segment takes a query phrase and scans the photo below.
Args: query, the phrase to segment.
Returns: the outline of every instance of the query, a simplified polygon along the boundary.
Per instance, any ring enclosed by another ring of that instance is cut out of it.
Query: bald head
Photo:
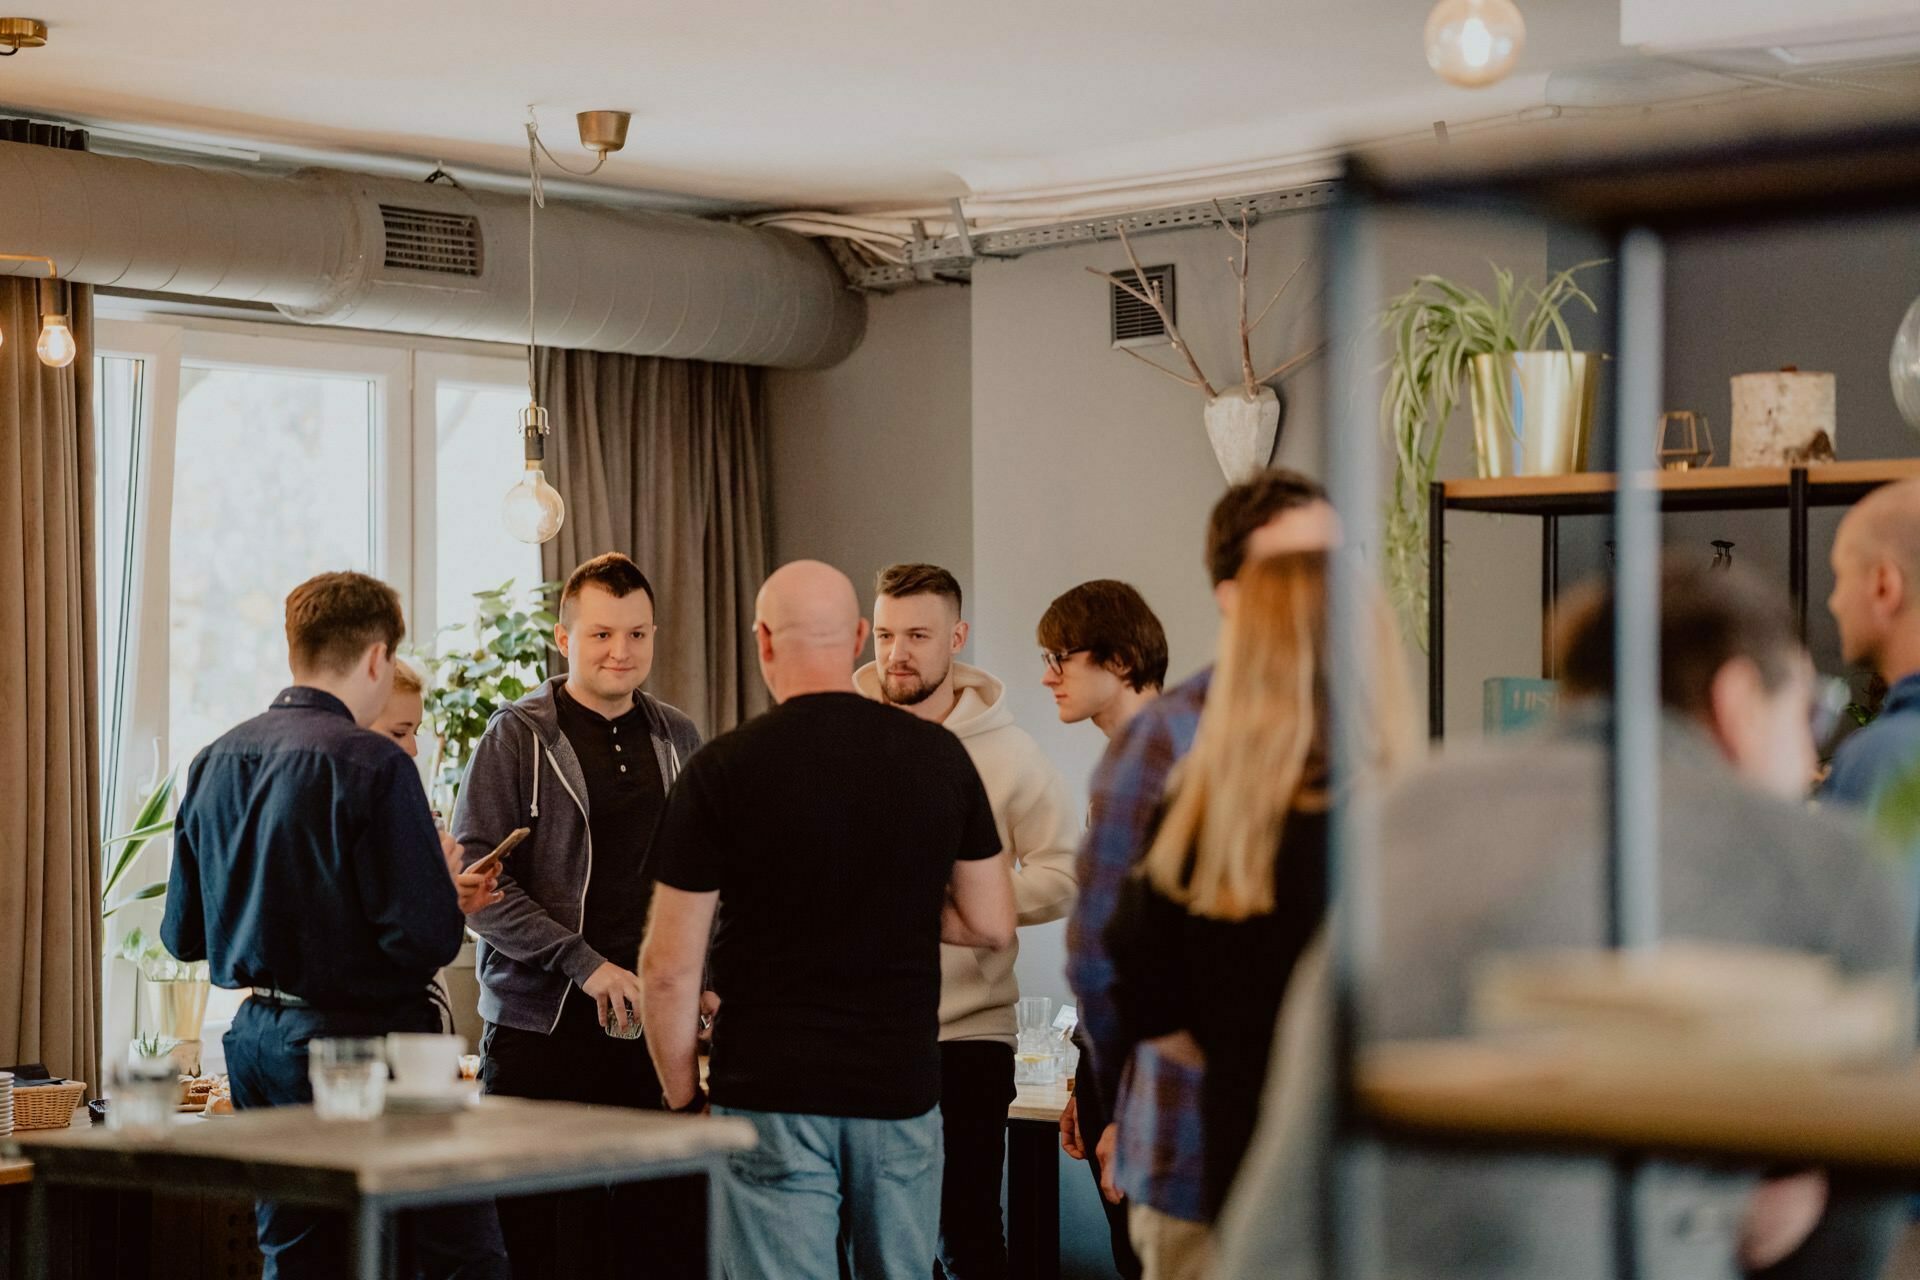
[[[853,666],[868,634],[852,582],[840,571],[819,561],[801,560],[780,567],[764,582],[756,601],[756,620],[763,676],[779,702],[803,692],[850,689]]]
[[[1828,604],[1839,626],[1843,651],[1848,660],[1867,664],[1892,680],[1908,672],[1900,670],[1920,654],[1920,479],[1910,479],[1878,488],[1856,503],[1840,524],[1831,556],[1836,585]]]

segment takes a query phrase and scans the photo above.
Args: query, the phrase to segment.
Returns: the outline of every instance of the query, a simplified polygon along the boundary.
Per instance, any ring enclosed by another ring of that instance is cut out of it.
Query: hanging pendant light
[[[1439,0],[1430,14],[1425,29],[1425,51],[1429,66],[1446,81],[1464,88],[1486,87],[1500,80],[1512,70],[1525,45],[1525,23],[1513,0]]]
[[[543,152],[561,169],[583,177],[598,171],[609,154],[624,145],[630,113],[613,111],[583,112],[576,118],[582,144],[597,154],[594,165],[584,172],[568,169],[549,153],[539,138],[537,122],[530,107],[527,129],[529,161],[528,269],[529,283],[527,362],[529,403],[520,413],[520,429],[524,444],[525,469],[522,479],[507,492],[500,507],[503,523],[510,536],[527,543],[540,544],[552,539],[564,524],[566,509],[562,495],[545,479],[544,448],[550,429],[547,410],[538,403],[535,366],[536,342],[537,261],[535,235],[538,209],[544,206],[544,193],[539,170],[539,157]]]
[[[42,363],[52,368],[65,368],[72,364],[78,353],[78,345],[71,328],[67,284],[57,276],[57,266],[52,259],[36,255],[0,253],[0,261],[39,263],[45,266],[48,276],[39,282],[38,300],[42,326],[35,350]],[[0,331],[0,344],[4,343],[5,335]]]
[[[66,368],[76,358],[78,346],[69,323],[66,283],[56,277],[40,281],[39,291],[42,329],[36,345],[36,353],[43,364],[55,368]]]

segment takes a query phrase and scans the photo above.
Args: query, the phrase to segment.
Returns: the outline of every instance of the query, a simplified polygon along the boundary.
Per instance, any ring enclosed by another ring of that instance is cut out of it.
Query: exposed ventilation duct
[[[51,256],[74,282],[217,299],[268,303],[298,321],[435,336],[524,343],[527,305],[527,203],[512,196],[324,170],[272,177],[0,142],[0,249]],[[539,215],[537,332],[541,345],[791,368],[820,368],[839,362],[858,345],[865,328],[864,302],[846,283],[825,249],[791,233],[673,215],[551,202]]]

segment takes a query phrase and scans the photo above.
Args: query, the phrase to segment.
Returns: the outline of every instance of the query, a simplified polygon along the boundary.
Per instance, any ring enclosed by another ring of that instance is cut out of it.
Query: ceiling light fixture
[[[520,429],[524,443],[525,471],[522,480],[506,493],[501,506],[502,521],[510,535],[520,541],[539,544],[552,539],[563,525],[566,514],[564,500],[544,476],[544,447],[550,428],[547,410],[538,403],[535,364],[536,340],[537,259],[535,241],[537,210],[544,206],[544,192],[539,169],[539,157],[543,154],[563,171],[580,176],[592,175],[603,166],[608,155],[623,147],[631,115],[621,111],[593,111],[580,113],[576,119],[582,147],[597,154],[593,167],[583,171],[570,169],[549,151],[539,137],[537,120],[530,106],[527,126],[529,167],[528,265],[529,285],[527,364],[529,403],[520,413]]]
[[[48,42],[48,28],[44,22],[36,19],[12,17],[0,17],[0,56],[11,57],[24,48],[43,48]]]
[[[1438,0],[1425,26],[1425,48],[1428,65],[1447,82],[1466,88],[1486,87],[1507,76],[1517,61],[1525,44],[1525,23],[1513,0]]]
[[[51,258],[35,255],[0,253],[0,261],[44,264],[48,276],[39,282],[38,297],[42,328],[35,350],[43,364],[56,368],[64,368],[71,364],[77,354],[77,343],[71,331],[66,282],[57,276],[57,266]],[[0,343],[4,343],[4,334],[0,332]]]

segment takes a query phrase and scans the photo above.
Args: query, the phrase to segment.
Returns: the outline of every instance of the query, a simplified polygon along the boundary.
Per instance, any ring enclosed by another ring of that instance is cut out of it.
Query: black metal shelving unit
[[[1445,736],[1445,533],[1448,512],[1473,512],[1538,517],[1541,523],[1542,677],[1555,678],[1552,637],[1559,586],[1559,523],[1562,517],[1610,514],[1617,499],[1618,478],[1609,472],[1576,475],[1439,481],[1431,485],[1429,503],[1430,559],[1428,581],[1428,722],[1432,740]],[[1920,475],[1920,459],[1900,459],[1834,463],[1818,467],[1710,468],[1649,475],[1662,512],[1783,510],[1787,513],[1789,586],[1801,635],[1806,638],[1809,601],[1809,515],[1813,508],[1850,506],[1880,484]]]
[[[1329,220],[1327,314],[1332,382],[1328,477],[1351,547],[1380,546],[1379,306],[1386,295],[1376,243],[1385,215],[1417,210],[1530,221],[1579,231],[1619,266],[1610,309],[1615,322],[1611,379],[1611,457],[1653,458],[1662,403],[1666,242],[1676,235],[1920,212],[1920,117],[1817,121],[1805,114],[1736,124],[1704,114],[1599,126],[1557,125],[1528,142],[1493,133],[1440,146],[1351,155]],[[1851,501],[1887,478],[1860,471],[1874,463],[1782,471],[1750,485],[1726,470],[1678,478],[1649,472],[1525,482],[1517,492],[1478,488],[1508,482],[1452,481],[1432,494],[1436,545],[1449,510],[1534,514],[1543,518],[1544,596],[1556,585],[1559,516],[1606,513],[1615,545],[1616,675],[1610,754],[1607,929],[1610,945],[1638,949],[1656,941],[1658,848],[1658,570],[1661,510],[1783,509],[1789,514],[1795,600],[1806,615],[1807,510]],[[1350,554],[1337,557],[1331,604],[1333,647],[1345,659],[1333,669],[1332,946],[1335,1144],[1323,1175],[1320,1219],[1326,1275],[1365,1276],[1368,1239],[1356,1189],[1368,1182],[1358,1152],[1368,1143],[1419,1141],[1606,1151],[1623,1171],[1661,1148],[1657,1120],[1603,1131],[1544,1116],[1521,1123],[1498,1123],[1440,1100],[1411,1125],[1412,1105],[1374,1115],[1365,1100],[1383,1093],[1360,1053],[1357,993],[1374,948],[1369,893],[1378,876],[1376,814],[1364,761],[1363,693],[1371,639],[1366,602],[1372,568]],[[1809,1094],[1785,1105],[1803,1125],[1724,1144],[1727,1155],[1812,1156],[1797,1136],[1828,1101]],[[1631,1194],[1621,1192],[1615,1203],[1616,1274],[1638,1277]],[[1880,1161],[1920,1173],[1920,1144]],[[1434,600],[1444,599],[1444,561],[1433,556]],[[1819,1151],[1830,1166],[1847,1164],[1845,1143]],[[1708,1153],[1722,1141],[1709,1134],[1688,1149]],[[1444,659],[1444,637],[1433,658],[1436,674]]]

